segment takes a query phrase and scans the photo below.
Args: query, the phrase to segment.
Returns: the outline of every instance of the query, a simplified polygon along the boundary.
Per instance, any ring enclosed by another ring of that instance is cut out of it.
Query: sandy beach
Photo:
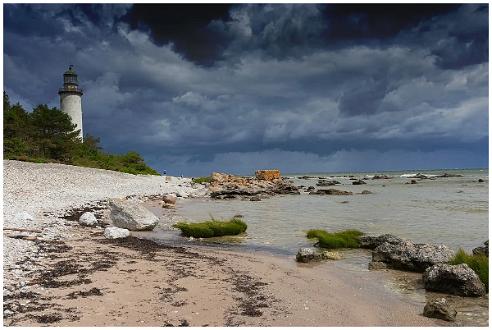
[[[422,317],[423,302],[417,302],[383,284],[395,275],[391,271],[357,272],[332,267],[331,261],[316,265],[299,265],[291,258],[190,246],[184,247],[161,245],[134,237],[109,241],[103,235],[103,228],[81,227],[76,220],[82,209],[102,211],[108,198],[132,196],[136,199],[173,192],[184,197],[204,196],[204,188],[192,184],[190,179],[167,177],[137,176],[109,171],[54,164],[35,164],[4,160],[4,325],[15,326],[49,325],[54,326],[333,326],[424,326],[446,325],[444,321]],[[33,230],[27,240],[15,235],[16,231],[5,228],[21,228]],[[17,215],[22,212],[30,213],[34,219],[23,219]]]

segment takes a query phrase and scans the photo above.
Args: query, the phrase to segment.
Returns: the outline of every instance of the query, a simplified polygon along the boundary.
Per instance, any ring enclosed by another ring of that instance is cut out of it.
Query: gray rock
[[[374,194],[370,191],[368,190],[364,190],[359,194],[365,194],[363,195],[368,194]]]
[[[127,229],[115,227],[107,227],[104,232],[104,236],[109,239],[113,239],[124,238],[128,237],[130,234],[129,230]]]
[[[453,265],[445,264],[438,264],[426,269],[423,275],[424,286],[427,290],[448,293],[463,296],[473,296],[471,297],[482,296],[485,294],[485,286],[480,280],[477,274],[466,264]]]
[[[445,298],[441,298],[433,300],[427,302],[424,308],[423,315],[429,318],[435,318],[444,320],[449,321],[455,321],[457,312],[452,306],[450,306]]]
[[[84,212],[80,217],[78,221],[79,221],[79,223],[85,226],[95,226],[98,222],[97,218],[95,217],[94,213],[90,212]]]
[[[374,249],[380,245],[386,242],[392,244],[397,244],[403,241],[402,239],[396,236],[389,234],[383,234],[385,235],[375,236],[363,236],[359,237],[359,243],[361,248],[372,249]]]
[[[359,185],[366,184],[366,182],[363,182],[365,181],[358,179],[360,180],[356,180],[352,182],[352,185]]]
[[[116,227],[125,228],[129,230],[135,231],[152,230],[157,225],[159,220],[153,213],[137,202],[118,199],[114,199],[110,201],[110,210],[111,208],[110,217],[112,222]]]
[[[417,244],[408,240],[404,240],[395,244],[384,242],[375,249],[372,254],[372,261],[378,261],[385,262],[390,268],[422,272],[427,268],[436,264],[448,262],[454,255],[454,252],[445,245]]]
[[[311,191],[310,194],[323,195],[352,195],[353,193],[349,191],[345,191],[334,189],[320,189],[316,191]]]
[[[472,250],[473,254],[475,255],[482,254],[487,256],[489,255],[489,251],[488,246],[489,241],[487,240],[488,241],[484,242],[484,246],[478,247]]]
[[[323,252],[320,251],[313,248],[300,248],[296,256],[296,260],[297,262],[306,263],[316,261],[320,261],[324,259],[327,259],[327,255],[326,257]]]
[[[258,196],[254,196],[249,199],[251,201],[261,201],[261,198]]]

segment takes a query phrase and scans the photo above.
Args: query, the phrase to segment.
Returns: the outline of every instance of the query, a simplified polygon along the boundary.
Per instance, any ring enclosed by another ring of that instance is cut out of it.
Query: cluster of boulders
[[[476,273],[467,264],[450,265],[450,261],[454,255],[453,251],[444,245],[419,244],[388,234],[377,236],[363,236],[359,238],[360,247],[373,250],[372,255],[372,260],[369,265],[369,269],[374,270],[388,268],[419,272],[423,272],[422,279],[426,290],[468,297],[478,297],[486,294],[486,288]],[[444,300],[434,300],[427,303],[424,310],[424,315],[430,317],[453,321],[457,312]],[[484,246],[474,249],[474,253],[488,254],[488,240]]]
[[[320,186],[333,186],[339,184],[340,184],[340,182],[336,180],[319,179],[317,184],[315,185]]]
[[[81,225],[91,227],[104,226],[104,236],[109,239],[124,238],[130,236],[130,231],[151,231],[156,227],[159,221],[158,217],[146,208],[139,202],[135,200],[123,199],[111,199],[108,204],[108,211],[105,219],[98,219],[93,212],[85,212],[80,216],[78,220]],[[163,206],[170,205],[174,206],[177,198],[174,194],[163,195],[161,202]]]
[[[280,172],[271,170],[271,171],[264,170],[262,171],[257,171],[257,177],[253,178],[249,177],[243,177],[222,173],[212,173],[209,188],[211,197],[217,199],[231,199],[240,197],[249,199],[255,196],[257,201],[259,197],[265,197],[278,194],[299,194],[299,188],[291,182],[280,177]]]

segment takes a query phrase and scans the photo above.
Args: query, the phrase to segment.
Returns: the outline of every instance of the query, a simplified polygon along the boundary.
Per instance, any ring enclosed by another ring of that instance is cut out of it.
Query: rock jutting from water
[[[278,169],[275,169],[271,170],[257,170],[255,173],[256,179],[260,180],[264,180],[269,181],[277,180],[281,179],[281,175],[279,170]]]
[[[360,179],[354,181],[353,180],[352,185],[361,185],[366,184],[366,182]]]
[[[316,185],[319,186],[333,186],[339,184],[340,184],[340,182],[335,180],[330,180],[320,179]]]
[[[353,195],[353,192],[348,191],[344,191],[335,189],[319,189],[316,191],[312,191],[308,194],[319,195]]]
[[[488,248],[489,242],[489,240],[488,240],[484,242],[484,245],[473,249],[472,251],[474,255],[480,255],[478,254],[486,255],[488,258],[489,254],[489,250]]]
[[[461,296],[469,296],[474,297],[483,296],[486,292],[484,284],[480,280],[477,274],[466,264],[453,265],[445,264],[437,264],[426,269],[423,275],[424,288],[428,290],[453,294]]]
[[[409,240],[404,240],[394,244],[387,242],[385,242],[375,248],[372,254],[372,261],[377,261],[386,263],[391,268],[421,272],[425,271],[428,267],[441,263],[446,263],[454,256],[454,252],[445,245],[417,244]]]
[[[445,298],[439,298],[427,302],[424,308],[423,313],[424,316],[430,318],[435,318],[440,319],[451,322],[455,321],[457,313],[456,309],[449,305],[449,304]]]
[[[340,260],[342,257],[338,252],[334,251],[321,251],[317,249],[313,248],[301,248],[296,255],[296,261],[303,263],[315,262],[323,260]]]
[[[274,178],[271,180],[261,179],[246,177],[241,177],[223,173],[215,173],[217,172],[211,174],[211,181],[209,187],[211,197],[217,199],[229,199],[244,196],[250,196],[261,195],[264,197],[269,195],[284,194],[299,194],[299,188],[288,181],[281,178]]]

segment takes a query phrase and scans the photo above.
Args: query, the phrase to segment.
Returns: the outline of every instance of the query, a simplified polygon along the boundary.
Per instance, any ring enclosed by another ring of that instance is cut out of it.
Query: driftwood
[[[37,229],[21,228],[3,228],[3,230],[12,231],[27,232],[42,233],[42,230]]]

